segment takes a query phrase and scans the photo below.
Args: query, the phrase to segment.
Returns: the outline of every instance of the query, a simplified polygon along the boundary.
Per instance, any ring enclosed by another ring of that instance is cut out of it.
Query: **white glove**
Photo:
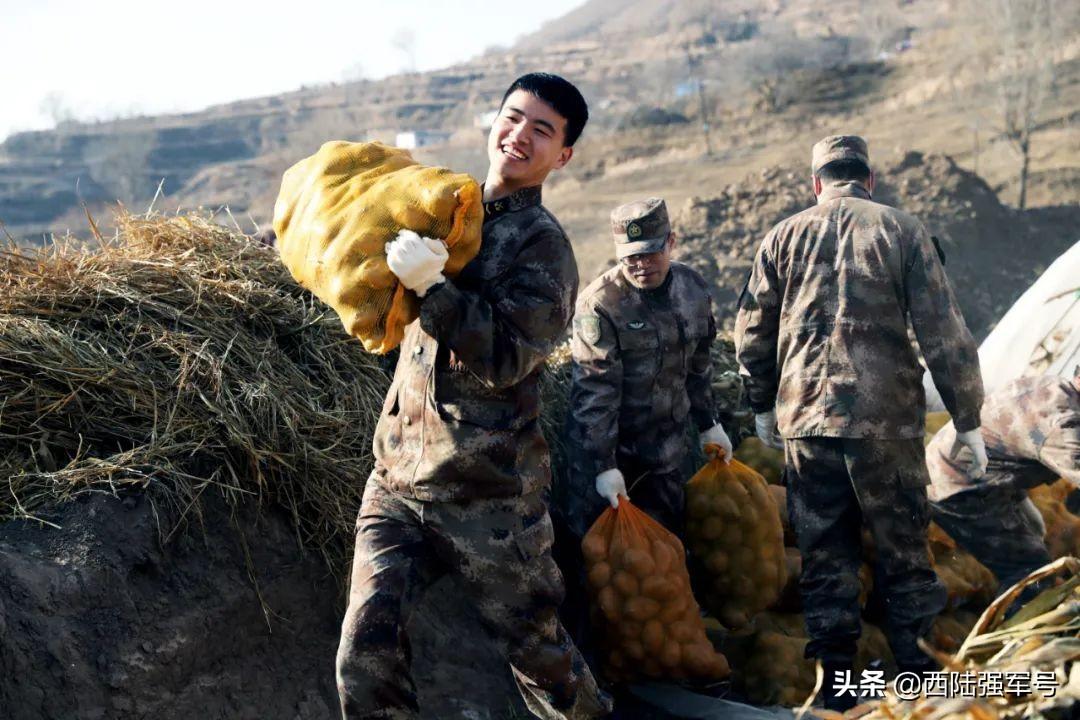
[[[729,438],[721,424],[719,422],[700,435],[700,439],[702,450],[709,444],[720,446],[723,452],[724,462],[730,463],[733,456],[733,451],[732,444]]]
[[[386,261],[389,268],[406,288],[414,291],[418,296],[423,297],[433,285],[446,281],[442,271],[449,257],[448,251],[443,241],[422,237],[410,230],[401,230],[395,239],[386,245]]]
[[[778,431],[775,411],[771,410],[767,412],[755,415],[755,431],[758,438],[768,447],[780,450],[784,450],[783,440]]]
[[[621,472],[616,467],[602,472],[596,478],[595,483],[596,491],[609,502],[612,508],[618,509],[620,495],[626,496],[627,494],[624,478]]]
[[[967,471],[968,477],[972,480],[978,480],[985,475],[988,463],[988,459],[984,441],[979,427],[973,430],[964,432],[957,432],[956,439],[950,453],[952,460],[956,458],[962,446],[966,446],[972,453],[973,457],[971,465]]]

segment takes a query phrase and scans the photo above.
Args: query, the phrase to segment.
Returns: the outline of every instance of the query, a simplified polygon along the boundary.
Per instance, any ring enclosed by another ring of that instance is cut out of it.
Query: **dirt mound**
[[[1077,206],[1019,212],[1002,205],[994,192],[981,178],[961,168],[948,156],[910,152],[897,161],[887,162],[878,169],[877,200],[909,212],[922,220],[931,234],[938,236],[946,256],[946,267],[971,331],[981,340],[1014,301],[1056,257],[1074,242],[1080,210]],[[717,318],[729,328],[733,322],[738,295],[747,278],[756,249],[769,229],[777,222],[814,204],[807,167],[771,167],[727,187],[715,198],[691,198],[674,216],[673,224],[680,237],[679,259],[695,267],[714,286]]]

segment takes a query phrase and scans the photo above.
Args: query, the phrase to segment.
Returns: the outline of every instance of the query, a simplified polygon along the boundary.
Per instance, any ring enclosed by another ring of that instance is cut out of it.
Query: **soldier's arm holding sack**
[[[977,347],[963,317],[937,252],[921,223],[916,222],[916,227],[910,237],[904,282],[905,298],[914,331],[928,369],[959,434],[976,430],[980,425],[980,413],[984,397]]]
[[[585,301],[580,304],[574,319],[572,342],[572,378],[569,402],[575,425],[583,430],[580,440],[587,465],[584,469],[593,477],[616,467],[616,451],[618,440],[618,420],[622,398],[623,371],[614,323],[592,303]]]
[[[542,363],[566,329],[571,319],[578,281],[576,262],[566,236],[554,228],[543,228],[525,242],[506,270],[492,280],[483,293],[462,289],[451,279],[442,279],[421,298],[420,323],[425,332],[453,351],[456,358],[489,387],[501,389],[518,384]]]
[[[749,403],[756,416],[759,437],[774,448],[779,442],[775,432],[775,408],[778,388],[777,346],[780,320],[781,296],[778,275],[772,254],[778,229],[774,228],[763,241],[757,252],[750,276],[740,298],[735,329],[736,356],[744,379]]]

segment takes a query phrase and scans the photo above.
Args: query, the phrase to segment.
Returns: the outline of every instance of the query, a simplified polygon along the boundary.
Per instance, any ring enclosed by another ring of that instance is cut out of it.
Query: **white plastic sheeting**
[[[1032,286],[1021,296],[1001,319],[979,348],[979,355],[985,390],[988,395],[1010,381],[1023,376],[1047,374],[1070,376],[1080,361],[1080,242],[1077,242],[1054,262]],[[929,412],[946,410],[928,372],[923,376]]]

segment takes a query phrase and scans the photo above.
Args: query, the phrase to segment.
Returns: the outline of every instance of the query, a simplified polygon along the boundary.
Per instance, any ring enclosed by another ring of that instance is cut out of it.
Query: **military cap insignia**
[[[645,327],[645,321],[629,321],[627,324],[628,329],[639,330]]]
[[[642,232],[642,229],[640,225],[634,222],[628,224],[626,232],[628,237],[632,239],[635,239],[641,236]]]
[[[591,344],[593,344],[600,340],[601,334],[601,329],[599,317],[595,315],[585,315],[580,320],[580,329],[583,340]]]

